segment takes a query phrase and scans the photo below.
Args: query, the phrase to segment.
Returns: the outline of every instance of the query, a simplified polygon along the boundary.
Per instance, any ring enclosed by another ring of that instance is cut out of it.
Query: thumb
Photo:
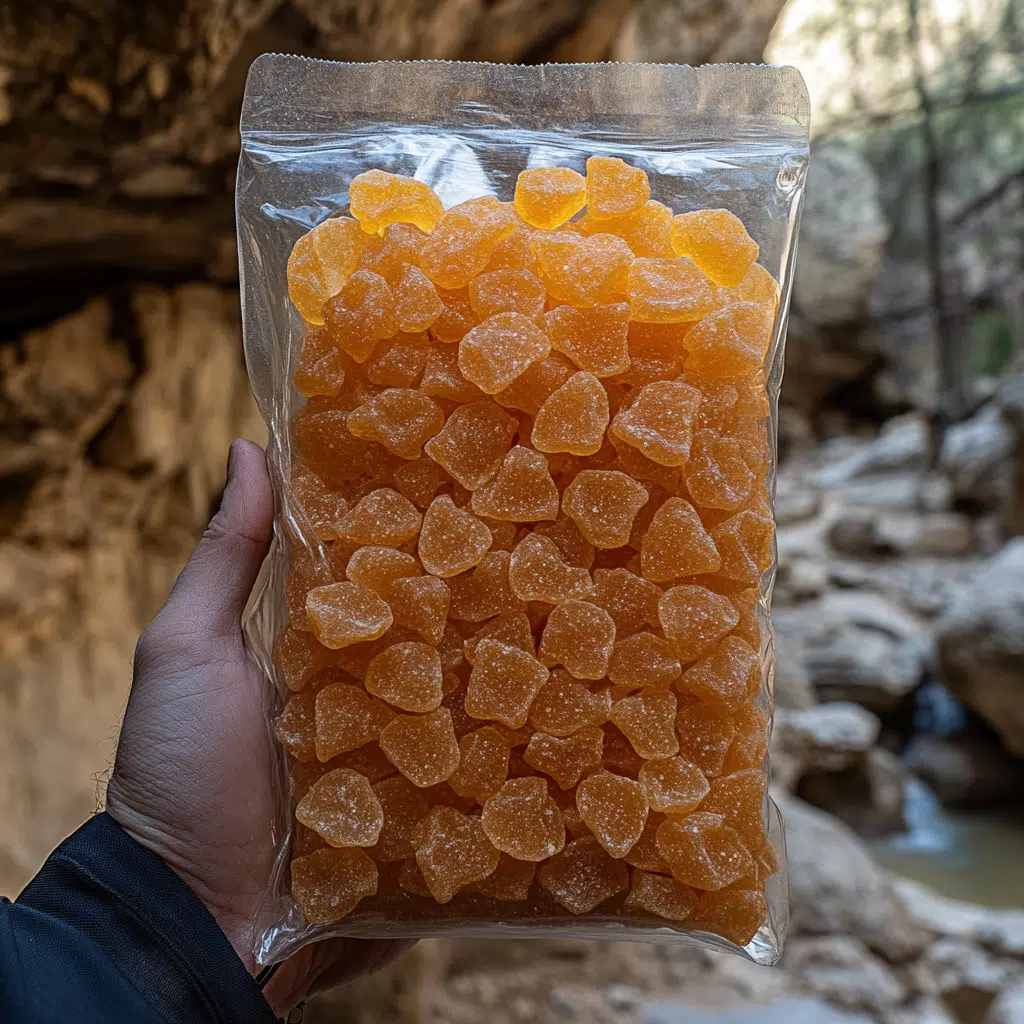
[[[244,608],[268,550],[272,534],[273,498],[264,452],[257,444],[246,440],[236,440],[229,451],[227,480],[220,507],[186,565],[179,575],[165,608],[182,618],[201,634],[219,636],[237,633]]]

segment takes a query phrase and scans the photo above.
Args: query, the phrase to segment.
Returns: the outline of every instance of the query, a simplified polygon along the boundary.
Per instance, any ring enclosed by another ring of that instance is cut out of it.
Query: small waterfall
[[[904,784],[904,816],[907,826],[907,832],[889,839],[888,845],[893,849],[902,852],[937,854],[949,851],[954,843],[954,827],[937,798],[925,783],[913,776],[908,776]]]

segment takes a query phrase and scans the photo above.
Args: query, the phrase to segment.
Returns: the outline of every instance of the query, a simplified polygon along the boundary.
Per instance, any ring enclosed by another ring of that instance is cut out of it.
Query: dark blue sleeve
[[[125,1021],[134,1024],[206,1024],[274,1024],[275,1018],[258,987],[204,905],[182,879],[157,856],[141,846],[104,813],[87,822],[52,854],[15,903],[0,899],[0,1020],[28,1024],[111,1024]]]

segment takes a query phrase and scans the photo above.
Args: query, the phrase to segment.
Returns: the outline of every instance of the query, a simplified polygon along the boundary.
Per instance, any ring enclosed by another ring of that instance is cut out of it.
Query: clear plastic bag
[[[801,77],[794,69],[755,66],[577,65],[511,66],[438,62],[343,64],[264,54],[251,67],[244,100],[237,205],[245,349],[252,387],[270,432],[268,454],[277,502],[275,542],[246,619],[246,640],[268,678],[268,727],[272,732],[283,705],[318,667],[361,687],[356,647],[326,650],[310,633],[301,609],[307,589],[344,579],[320,489],[313,509],[308,475],[300,481],[295,426],[306,400],[293,383],[307,333],[314,330],[289,299],[288,262],[295,242],[324,220],[347,213],[351,179],[371,169],[406,175],[433,187],[445,208],[486,195],[510,203],[520,170],[558,165],[583,172],[589,156],[615,156],[647,173],[651,197],[673,213],[724,208],[738,216],[759,247],[758,262],[780,285],[762,377],[768,413],[744,445],[763,446],[764,467],[752,488],[763,487],[765,508],[774,495],[776,409],[797,228],[808,159],[808,101]],[[784,838],[779,814],[766,792],[774,649],[769,614],[775,548],[758,587],[727,599],[739,610],[736,630],[761,635],[761,689],[748,708],[727,757],[758,788],[765,845],[750,878],[709,897],[690,889],[697,909],[677,922],[646,911],[623,888],[585,913],[572,913],[534,878],[527,899],[505,902],[465,890],[445,904],[412,891],[424,885],[408,860],[404,887],[395,863],[377,864],[375,893],[331,923],[310,925],[291,893],[291,859],[326,846],[314,833],[295,827],[295,797],[326,771],[319,761],[295,759],[279,745],[279,813],[271,825],[279,853],[253,933],[254,951],[261,964],[280,960],[305,943],[330,935],[505,937],[560,934],[603,939],[687,942],[738,951],[760,964],[774,963],[781,953],[788,915]],[[739,913],[755,886],[764,886],[764,920],[749,940],[739,945],[716,933],[737,934],[721,916]],[[318,708],[308,682],[304,710],[294,703],[288,746],[311,759]],[[346,481],[347,506],[404,462],[389,452],[382,463],[365,454],[364,480]],[[360,769],[374,783],[390,766],[373,742],[333,762]],[[706,770],[725,820],[740,829],[744,796],[722,788],[713,765]],[[633,383],[606,383],[620,409],[645,381],[638,363]],[[653,830],[647,838],[654,901],[664,896]],[[442,474],[446,490],[470,508],[467,493]],[[347,651],[353,678],[337,673],[337,656]],[[604,445],[620,467],[634,452]],[[705,517],[708,530],[731,514],[713,509]],[[512,763],[525,775],[523,749],[512,748]],[[611,683],[614,698],[642,691]],[[752,297],[718,289],[724,303]],[[701,701],[683,691],[681,705],[700,708]],[[546,607],[534,603],[532,625],[537,628]],[[691,722],[690,747],[699,742],[700,728]],[[637,776],[636,766],[615,769],[622,777]],[[599,547],[597,557],[610,566],[615,558]],[[443,804],[435,785],[421,792]],[[623,874],[631,859],[629,855],[612,866]],[[528,429],[531,417],[511,409]],[[631,864],[634,888],[643,872]],[[585,685],[599,692],[609,680]],[[588,834],[577,818],[575,835]],[[331,295],[345,282],[326,285]]]

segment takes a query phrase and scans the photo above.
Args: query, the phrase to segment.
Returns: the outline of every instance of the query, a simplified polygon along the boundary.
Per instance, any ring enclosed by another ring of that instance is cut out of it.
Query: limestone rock
[[[640,1020],[642,1024],[854,1024],[865,1019],[837,1011],[821,1000],[805,998],[791,998],[767,1005],[753,1005],[735,1009],[709,1010],[686,1006],[676,1003],[659,1003],[648,1006]]]
[[[982,566],[971,582],[958,592],[938,624],[938,652],[944,681],[957,698],[985,718],[1001,737],[1011,752],[1024,757],[1024,538],[1016,538]]]
[[[1024,1024],[1024,983],[1018,983],[1000,993],[990,1006],[982,1024]]]
[[[1010,484],[1009,473],[1015,442],[1014,431],[1001,415],[998,407],[991,402],[968,420],[951,426],[945,433],[940,454],[940,466],[951,478],[956,495],[975,503],[986,503],[993,507],[1006,500]]]
[[[773,782],[790,789],[807,771],[838,772],[848,768],[861,759],[876,741],[880,730],[880,723],[876,716],[857,704],[836,701],[800,710],[776,708],[770,748],[773,770]]]

